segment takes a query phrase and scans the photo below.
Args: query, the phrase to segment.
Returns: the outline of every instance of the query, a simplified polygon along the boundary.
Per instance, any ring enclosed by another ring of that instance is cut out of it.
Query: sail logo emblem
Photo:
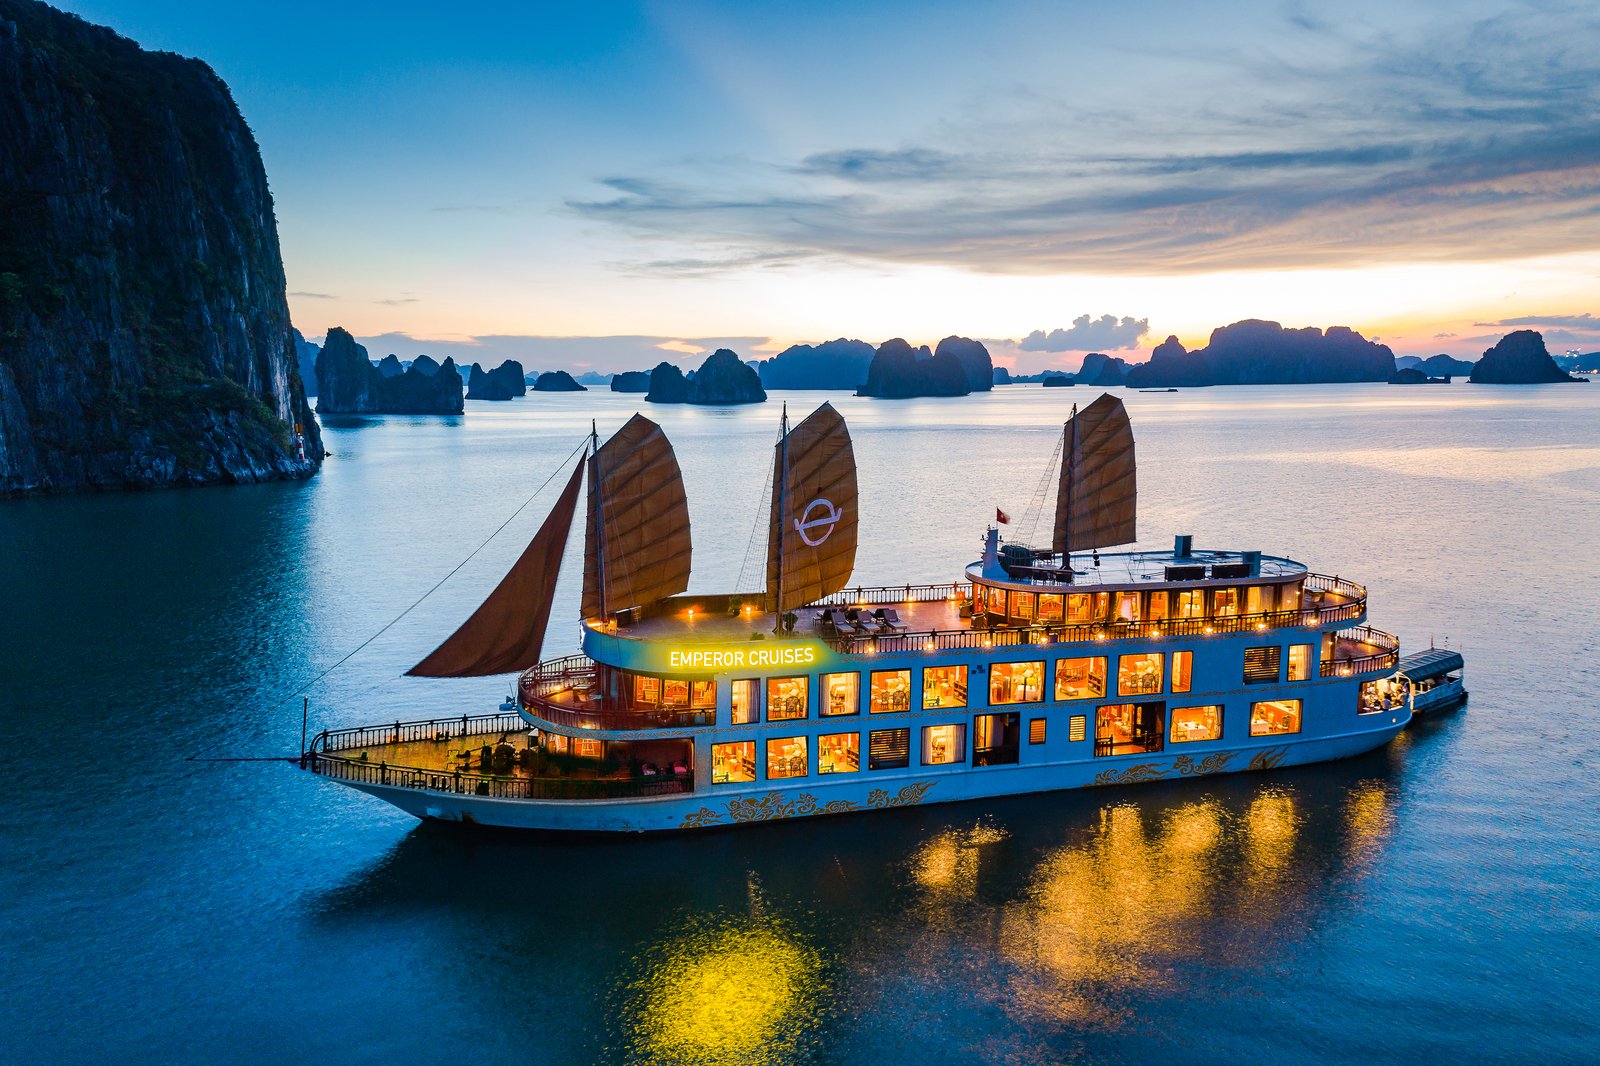
[[[826,499],[818,498],[808,504],[800,517],[794,520],[794,528],[806,545],[814,547],[819,546],[827,540],[842,517],[842,511]],[[812,535],[815,530],[821,530],[820,534]]]

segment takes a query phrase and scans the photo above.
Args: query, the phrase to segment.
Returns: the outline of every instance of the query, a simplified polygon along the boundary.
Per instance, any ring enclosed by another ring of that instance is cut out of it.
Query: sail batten
[[[552,511],[508,573],[473,614],[432,653],[406,673],[410,676],[435,677],[474,677],[520,671],[538,663],[550,616],[560,565],[575,515],[585,464],[580,459]]]
[[[692,551],[688,508],[680,469],[670,443],[658,425],[636,413],[618,432],[597,449],[591,459],[582,611],[585,618],[607,617],[629,607],[650,605],[687,589]]]
[[[1066,425],[1052,548],[1055,552],[1083,551],[1136,541],[1137,480],[1134,441],[1130,420],[1120,399],[1104,394],[1072,418]]]
[[[789,611],[844,588],[852,575],[858,540],[858,488],[852,443],[845,420],[826,402],[782,438],[776,448],[768,540],[767,595],[769,610]]]

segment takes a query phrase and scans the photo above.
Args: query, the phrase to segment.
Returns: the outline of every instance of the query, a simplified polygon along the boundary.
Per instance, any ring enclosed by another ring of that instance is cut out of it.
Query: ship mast
[[[777,511],[779,521],[774,534],[777,538],[777,591],[774,609],[775,615],[774,634],[781,634],[783,626],[783,573],[784,569],[783,548],[787,510],[787,498],[788,467],[787,458],[788,436],[787,405],[785,400],[782,408],[776,482],[774,490],[777,495]]]
[[[1080,443],[1079,439],[1077,413],[1079,408],[1075,402],[1072,406],[1070,420],[1064,427],[1064,434],[1070,434],[1064,460],[1067,464],[1066,483],[1067,504],[1066,515],[1066,533],[1063,551],[1063,563],[1069,584],[1072,580],[1071,549],[1071,520],[1076,484],[1076,469]]]
[[[601,610],[600,614],[602,623],[608,615],[606,597],[604,534],[602,482],[599,467],[599,446],[596,420],[591,419],[591,435],[590,482],[595,495],[595,525],[597,550],[596,555],[598,586]]]

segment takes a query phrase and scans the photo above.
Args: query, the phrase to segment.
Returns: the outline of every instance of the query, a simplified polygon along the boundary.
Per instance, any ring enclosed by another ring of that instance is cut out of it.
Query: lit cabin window
[[[1043,744],[1046,740],[1047,720],[1043,718],[1032,718],[1029,723],[1029,744]]]
[[[910,731],[908,727],[899,729],[875,730],[870,733],[869,742],[869,769],[875,770],[903,768],[909,766],[909,753]]]
[[[1165,621],[1169,616],[1169,593],[1165,591],[1150,592],[1147,614],[1147,621]]]
[[[1392,677],[1375,681],[1364,682],[1360,687],[1357,708],[1357,714],[1374,714],[1396,709],[1404,704],[1405,697],[1401,682]]]
[[[823,702],[820,714],[824,716],[844,716],[859,714],[859,685],[860,675],[856,672],[824,674],[821,680],[823,696]]]
[[[1111,595],[1108,591],[1093,594],[1093,621],[1102,623],[1108,621],[1111,616]]]
[[[767,684],[767,721],[805,719],[808,713],[807,686],[808,678],[804,676],[797,677],[769,678]]]
[[[686,709],[690,706],[689,684],[686,680],[676,679],[663,679],[662,684],[662,706],[667,709],[680,710]]]
[[[634,705],[640,707],[655,707],[659,706],[661,695],[661,679],[653,677],[635,676],[634,681]]]
[[[1079,742],[1085,740],[1087,735],[1087,715],[1072,715],[1069,720],[1069,742]]]
[[[1085,594],[1068,594],[1066,603],[1067,611],[1067,621],[1074,624],[1088,624],[1092,619],[1092,607],[1089,596]]]
[[[1060,594],[1045,593],[1039,595],[1038,612],[1038,618],[1040,622],[1051,624],[1058,624],[1062,622],[1064,617],[1064,597]]]
[[[1106,690],[1107,659],[1103,657],[1085,657],[1056,660],[1055,699],[1059,701],[1104,697]]]
[[[1011,593],[1011,603],[1012,615],[1020,620],[1030,621],[1034,618],[1036,609],[1036,593],[1020,592]]]
[[[846,733],[822,735],[818,737],[818,774],[850,773],[858,771],[860,767],[859,752],[859,734],[854,732]]]
[[[973,766],[984,766],[1014,764],[1019,761],[1020,717],[1016,712],[974,715],[973,726],[974,731]]]
[[[1094,754],[1100,756],[1152,753],[1163,750],[1162,703],[1127,703],[1103,706],[1098,709]]]
[[[1252,704],[1250,735],[1254,737],[1299,733],[1301,726],[1301,713],[1302,701],[1297,699],[1256,702]]]
[[[1171,689],[1172,693],[1186,693],[1191,690],[1192,678],[1193,652],[1189,651],[1173,652],[1172,659],[1172,668]]]
[[[590,738],[572,738],[572,754],[576,757],[599,760],[603,757],[603,748],[604,742],[598,739]]]
[[[1044,661],[1013,663],[996,663],[989,666],[990,686],[990,703],[996,705],[1037,702],[1043,700]]]
[[[1217,740],[1222,737],[1222,705],[1208,705],[1207,706],[1175,707],[1171,712],[1170,739],[1172,743],[1180,743]]]
[[[1278,682],[1281,675],[1281,647],[1274,645],[1261,647],[1252,647],[1245,649],[1243,679],[1245,684],[1265,684]]]
[[[1266,613],[1271,610],[1272,599],[1270,587],[1256,586],[1250,586],[1246,591],[1245,614],[1256,615]]]
[[[1239,589],[1235,587],[1226,587],[1213,590],[1213,616],[1219,618],[1236,616],[1240,613]]]
[[[731,682],[731,724],[748,724],[758,721],[757,695],[758,691],[756,679],[742,679]]]
[[[544,732],[543,736],[546,749],[552,753],[561,754],[567,753],[569,745],[569,738],[564,735]]]
[[[716,681],[697,681],[692,683],[692,706],[696,709],[706,709],[715,708],[717,699],[716,690]]]
[[[803,736],[782,738],[772,738],[767,741],[767,779],[772,780],[807,776],[807,737]]]
[[[1139,593],[1130,591],[1117,593],[1114,621],[1131,623],[1140,621],[1140,614]]]
[[[923,707],[927,709],[948,708],[961,708],[967,706],[967,668],[964,664],[959,666],[928,667],[923,669]]]
[[[1196,619],[1203,618],[1205,614],[1204,598],[1205,594],[1202,590],[1187,590],[1176,593],[1177,600],[1176,617],[1180,619]]]
[[[988,613],[1005,616],[1006,610],[1006,590],[1000,587],[990,586],[988,590]]]
[[[875,671],[870,674],[870,714],[909,711],[911,704],[911,676],[909,668],[904,670]]]
[[[965,758],[964,742],[965,738],[965,726],[959,723],[924,727],[922,759],[923,765],[943,765],[963,762]]]
[[[1301,681],[1308,680],[1310,676],[1311,650],[1312,646],[1308,644],[1290,645],[1289,652],[1288,675],[1288,681]]]
[[[754,742],[712,744],[712,783],[747,782],[756,781],[756,746]]]
[[[1118,678],[1118,694],[1122,696],[1155,694],[1161,692],[1164,684],[1164,655],[1160,653],[1144,653],[1119,657]]]

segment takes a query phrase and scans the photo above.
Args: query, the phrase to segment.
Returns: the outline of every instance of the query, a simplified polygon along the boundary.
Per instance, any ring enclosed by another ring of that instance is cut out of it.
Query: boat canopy
[[[591,457],[582,608],[584,618],[604,618],[630,607],[647,607],[688,588],[692,548],[689,513],[681,472],[672,447],[659,425],[637,413]]]
[[[407,671],[408,676],[439,677],[483,676],[523,670],[537,663],[550,616],[559,568],[574,518],[585,461],[580,459],[552,511],[506,576],[462,626],[425,659]]]
[[[1408,679],[1415,682],[1442,676],[1452,672],[1464,670],[1464,658],[1459,652],[1446,649],[1429,648],[1409,655],[1400,661],[1398,668]]]
[[[844,418],[826,402],[793,429],[783,434],[775,449],[767,564],[767,607],[780,613],[798,608],[846,587],[852,574],[858,541],[858,485],[852,441]]]
[[[1075,412],[1065,428],[1052,548],[1059,553],[1096,549],[1136,541],[1135,522],[1137,497],[1134,438],[1126,410],[1121,400],[1104,393],[1084,410]]]

